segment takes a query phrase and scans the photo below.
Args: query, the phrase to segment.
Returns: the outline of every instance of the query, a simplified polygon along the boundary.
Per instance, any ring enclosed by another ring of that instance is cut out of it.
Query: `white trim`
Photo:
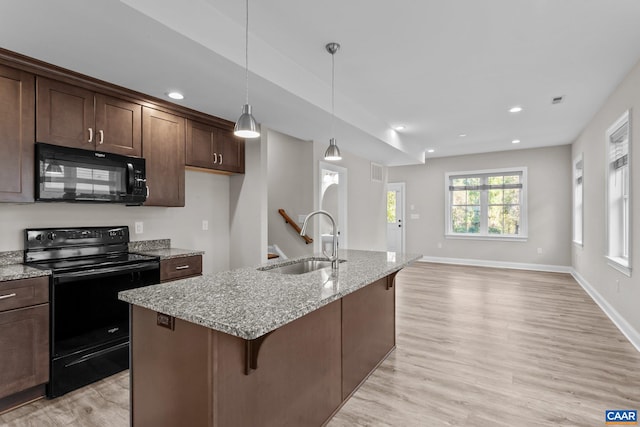
[[[584,181],[585,177],[584,168],[584,156],[582,152],[573,159],[572,168],[572,242],[579,246],[583,246],[584,234]],[[580,194],[581,204],[580,211],[578,212],[576,203],[577,183],[576,179],[578,170],[577,165],[581,163],[581,173]],[[576,222],[578,218],[580,221],[580,227],[577,231]],[[577,232],[579,232],[579,236],[577,236]]]
[[[510,269],[527,270],[566,273],[570,273],[573,271],[571,266],[535,264],[487,260],[469,259],[452,258],[423,256],[418,262],[429,262],[447,264],[452,264],[474,266],[488,267]]]
[[[618,271],[624,274],[629,277],[631,277],[631,273],[632,269],[629,266],[626,260],[614,257],[605,256],[608,265]]]
[[[571,274],[578,283],[608,317],[633,346],[640,352],[640,332],[633,328],[616,309],[612,306],[576,271],[572,270]]]
[[[465,234],[460,233],[456,234],[445,234],[445,239],[449,239],[456,240],[454,239],[465,240],[473,240],[496,241],[508,241],[523,242],[527,242],[529,236],[503,235],[485,235]]]
[[[339,174],[339,184],[338,188],[339,194],[339,209],[338,218],[336,218],[339,234],[340,247],[344,249],[348,248],[348,184],[348,169],[338,165],[321,160],[318,161],[318,177],[319,181],[318,196],[318,208],[322,210],[322,201],[323,195],[322,188],[323,170],[328,170]],[[317,252],[322,252],[322,240],[319,234],[319,221],[316,221],[314,227],[314,251]]]

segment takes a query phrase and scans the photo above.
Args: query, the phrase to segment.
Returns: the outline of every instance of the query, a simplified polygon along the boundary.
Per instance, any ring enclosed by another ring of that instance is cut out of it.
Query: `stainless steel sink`
[[[331,262],[326,260],[308,259],[304,260],[301,260],[291,264],[262,267],[258,270],[285,274],[302,274],[307,273],[321,269],[331,267]],[[344,260],[340,260],[341,263]]]

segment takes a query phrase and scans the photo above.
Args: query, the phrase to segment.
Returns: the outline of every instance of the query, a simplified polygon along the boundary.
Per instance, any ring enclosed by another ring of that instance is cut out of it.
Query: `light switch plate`
[[[139,221],[140,222],[135,222],[135,234],[143,234],[144,229],[143,224],[143,222]]]
[[[203,231],[207,231],[209,229],[209,225],[208,220],[203,220],[202,223],[202,229]]]

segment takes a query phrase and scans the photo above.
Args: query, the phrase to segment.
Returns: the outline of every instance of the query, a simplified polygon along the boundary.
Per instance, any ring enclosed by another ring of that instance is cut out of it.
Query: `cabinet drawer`
[[[25,307],[38,304],[47,303],[49,300],[49,276],[0,282],[0,312],[13,309]]]
[[[160,264],[161,269],[160,276],[161,283],[162,282],[170,281],[194,276],[201,275],[202,271],[202,255],[196,255],[194,256],[182,257],[162,260]]]

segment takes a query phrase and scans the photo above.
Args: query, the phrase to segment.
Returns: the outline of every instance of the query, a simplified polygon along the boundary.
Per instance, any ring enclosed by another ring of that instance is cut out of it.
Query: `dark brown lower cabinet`
[[[388,276],[279,328],[261,339],[249,341],[178,319],[171,328],[158,326],[158,312],[131,305],[132,312],[131,420],[134,427],[152,426],[157,427],[181,425],[210,427],[225,426],[322,426],[334,414],[363,380],[370,374],[395,346],[395,290],[392,277]],[[255,369],[246,374],[253,353],[254,344],[259,347]]]
[[[342,298],[342,351],[343,355],[342,376],[342,399],[348,398],[395,346],[395,287],[388,283],[389,278],[383,278]]]
[[[7,409],[17,402],[10,396],[49,382],[49,304],[40,305],[0,312],[0,358],[2,366],[0,370],[0,411]]]

